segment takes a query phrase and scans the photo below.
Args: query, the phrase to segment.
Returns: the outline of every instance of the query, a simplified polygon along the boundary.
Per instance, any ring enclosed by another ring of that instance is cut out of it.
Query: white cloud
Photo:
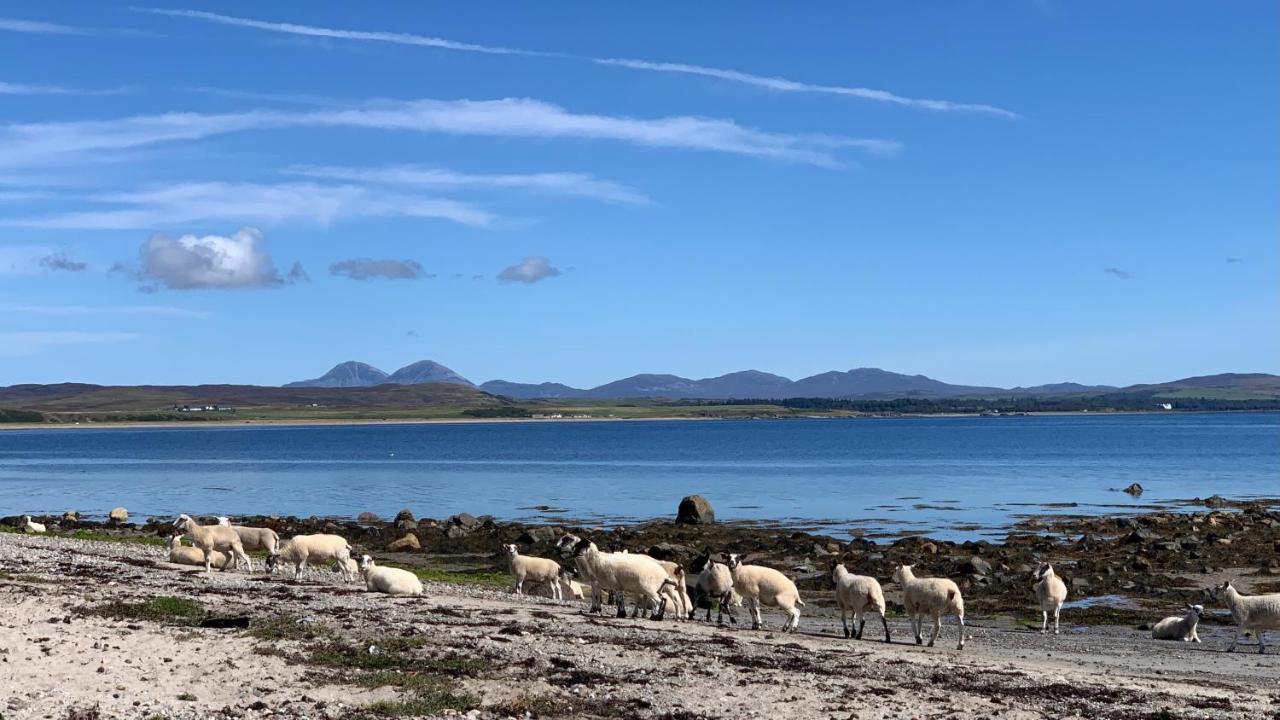
[[[345,127],[475,136],[610,140],[644,146],[712,151],[827,166],[838,165],[832,151],[837,148],[855,148],[874,153],[894,152],[899,143],[882,139],[776,133],[742,127],[730,120],[685,116],[650,119],[573,113],[559,106],[534,99],[511,98],[496,100],[425,100],[384,102],[346,109],[330,109],[298,112],[266,111],[221,114],[177,113],[137,116],[112,120],[13,124],[0,128],[0,167],[47,164],[160,143],[191,140],[254,129],[310,127]]]
[[[520,263],[507,267],[499,273],[498,278],[501,282],[510,283],[516,282],[530,284],[538,282],[547,278],[557,276],[562,274],[560,270],[552,266],[547,257],[531,256],[523,259]]]
[[[34,34],[85,34],[82,29],[59,24],[13,18],[0,17],[0,31],[7,31]]]
[[[182,183],[139,191],[109,193],[91,196],[90,201],[100,204],[125,206],[42,216],[0,220],[1,225],[61,229],[151,229],[205,220],[252,223],[309,222],[326,225],[344,218],[392,216],[445,219],[468,225],[483,226],[492,222],[492,214],[473,205],[458,201],[381,192],[368,188],[347,185],[327,186],[310,183],[267,184],[205,182],[201,183]]]
[[[69,317],[82,316],[117,315],[188,318],[193,319],[204,319],[212,317],[212,313],[177,307],[148,305],[115,306],[105,305],[97,306],[69,305],[34,305],[0,304],[0,312],[14,314]]]
[[[35,354],[46,348],[71,345],[114,343],[139,339],[142,335],[126,332],[43,331],[27,331],[23,332],[0,332],[0,357],[17,357]]]
[[[494,54],[562,58],[648,71],[687,74],[709,77],[781,91],[830,94],[934,111],[979,113],[1009,118],[1019,117],[1016,113],[990,105],[906,97],[879,89],[807,83],[778,77],[764,76],[733,70],[680,63],[660,62],[621,58],[592,58],[563,53],[545,52],[459,42],[441,38],[398,32],[382,32],[336,29],[294,23],[270,22],[193,10],[139,9],[144,12],[293,35],[431,47],[461,51]]]
[[[518,189],[560,195],[589,197],[612,202],[647,204],[650,200],[637,190],[615,182],[598,178],[587,173],[556,172],[525,174],[467,174],[446,169],[404,165],[396,166],[363,168],[357,167],[297,166],[285,169],[286,174],[308,177],[366,183],[437,188]]]
[[[126,92],[126,89],[89,90],[53,85],[37,85],[13,83],[0,81],[0,95],[69,95],[84,96],[120,94]]]
[[[172,289],[243,289],[278,286],[285,283],[270,257],[262,247],[263,233],[255,227],[244,227],[228,236],[210,235],[203,236],[185,235],[175,238],[158,233],[143,243],[141,250],[141,268],[134,274],[138,279]]]
[[[355,258],[334,263],[330,267],[331,275],[347,277],[354,280],[385,279],[416,279],[435,276],[427,274],[419,262],[412,260],[378,260],[367,258]]]

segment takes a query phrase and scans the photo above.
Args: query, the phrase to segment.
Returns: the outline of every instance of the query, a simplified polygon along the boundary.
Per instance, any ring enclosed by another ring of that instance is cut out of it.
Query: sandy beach
[[[1147,632],[1119,626],[1075,626],[1066,612],[1062,636],[1043,636],[997,617],[970,616],[970,642],[963,652],[954,651],[955,627],[947,623],[937,648],[911,646],[906,621],[891,620],[894,642],[844,640],[832,609],[810,604],[798,634],[776,633],[781,619],[766,612],[766,630],[718,628],[705,622],[658,622],[587,615],[581,603],[516,597],[504,590],[428,581],[424,597],[392,599],[318,571],[299,584],[259,573],[213,572],[168,564],[163,549],[150,546],[2,533],[0,539],[0,714],[5,718],[174,718],[229,717],[342,718],[463,714],[473,717],[577,717],[664,718],[775,717],[780,709],[793,717],[1254,718],[1275,716],[1280,700],[1280,656],[1259,654],[1252,641],[1228,655],[1229,629],[1202,626],[1203,645],[1151,641]],[[147,602],[177,602],[180,615],[123,612]],[[250,627],[200,628],[207,618],[247,619]]]

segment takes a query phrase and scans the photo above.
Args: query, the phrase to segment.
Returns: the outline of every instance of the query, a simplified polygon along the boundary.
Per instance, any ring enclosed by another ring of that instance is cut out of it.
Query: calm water
[[[929,529],[942,536],[970,536],[1033,512],[1101,512],[1216,493],[1231,497],[1280,496],[1280,413],[970,418],[755,421],[707,421],[126,429],[0,430],[0,515],[57,512],[72,508],[96,515],[122,504],[136,515],[199,512],[353,516],[365,510],[388,516],[406,506],[420,516],[439,517],[462,511],[508,518],[577,518],[603,522],[672,516],[681,496],[701,492],[724,520],[777,520],[798,525],[832,523],[839,529]],[[1140,501],[1116,491],[1136,481],[1148,488]],[[1044,508],[1039,505],[1075,502],[1076,508]],[[564,511],[546,513],[532,508],[541,505]]]

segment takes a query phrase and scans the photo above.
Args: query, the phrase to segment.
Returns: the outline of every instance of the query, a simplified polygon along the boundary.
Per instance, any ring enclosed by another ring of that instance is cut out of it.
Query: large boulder
[[[80,517],[78,511],[70,510],[64,513],[62,517],[63,522],[66,523],[73,524],[79,522]]]
[[[108,518],[110,523],[114,525],[120,525],[128,522],[129,516],[128,511],[123,507],[116,507],[110,511]]]
[[[1144,491],[1143,485],[1134,482],[1123,491],[1135,497],[1142,495]]]
[[[676,522],[688,524],[715,524],[715,511],[709,502],[700,495],[691,495],[683,498],[679,504]]]
[[[455,526],[462,528],[466,531],[471,531],[481,526],[482,522],[478,519],[468,513],[463,512],[449,517],[446,522],[448,525]]]
[[[407,530],[417,527],[417,523],[413,514],[409,509],[402,509],[395,517],[394,523],[396,528],[403,530]]]
[[[356,522],[368,524],[381,522],[379,516],[372,512],[366,511],[359,514]]]
[[[417,536],[411,533],[407,533],[403,537],[388,544],[387,551],[392,552],[404,552],[421,549],[421,545]]]
[[[556,540],[560,533],[555,528],[546,526],[533,526],[525,529],[523,533],[517,538],[518,542],[527,544],[550,543]]]

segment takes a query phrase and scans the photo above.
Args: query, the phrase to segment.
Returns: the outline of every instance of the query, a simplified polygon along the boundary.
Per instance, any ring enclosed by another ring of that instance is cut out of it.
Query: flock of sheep
[[[633,599],[632,617],[645,613],[660,621],[670,606],[677,620],[693,619],[697,608],[705,604],[707,622],[715,604],[718,625],[726,613],[734,624],[733,606],[746,605],[754,630],[762,627],[761,606],[776,607],[787,615],[782,631],[796,631],[804,604],[793,580],[773,568],[745,563],[747,555],[723,553],[719,563],[707,552],[695,559],[688,573],[679,564],[627,552],[602,552],[592,541],[567,534],[555,546],[569,566],[548,558],[520,555],[515,544],[504,545],[517,596],[535,588],[556,600],[585,598],[579,578],[591,587],[591,612],[601,612],[607,592],[620,617],[626,617],[625,598]],[[347,582],[360,574],[368,591],[396,595],[421,595],[424,588],[416,575],[404,569],[377,566],[368,554],[358,556],[343,537],[330,534],[299,535],[282,542],[272,529],[233,525],[224,517],[213,525],[201,525],[185,513],[177,518],[169,545],[169,562],[224,568],[253,567],[245,550],[265,550],[267,572],[292,565],[294,580],[300,579],[307,566],[331,567]],[[916,578],[911,565],[900,565],[891,578],[902,588],[903,602],[917,644],[922,644],[925,619],[933,624],[928,646],[933,646],[940,633],[943,616],[956,616],[959,627],[958,650],[965,645],[964,602],[958,584],[947,578]],[[887,643],[891,640],[883,591],[877,579],[852,573],[838,561],[831,570],[845,637],[861,639],[868,615],[880,617]],[[1264,633],[1280,628],[1280,593],[1249,596],[1240,594],[1229,580],[1213,588],[1210,595],[1230,610],[1236,629],[1229,651],[1235,650],[1241,632],[1251,632],[1258,637],[1260,654],[1265,652]],[[1041,563],[1035,573],[1034,595],[1042,613],[1041,633],[1047,632],[1050,612],[1053,617],[1053,633],[1058,634],[1060,615],[1068,590],[1049,563]],[[1205,608],[1188,604],[1185,615],[1164,618],[1152,627],[1153,639],[1200,642],[1197,629]],[[24,515],[22,528],[28,533],[45,533],[45,526]],[[191,537],[194,547],[182,546],[183,535]]]

